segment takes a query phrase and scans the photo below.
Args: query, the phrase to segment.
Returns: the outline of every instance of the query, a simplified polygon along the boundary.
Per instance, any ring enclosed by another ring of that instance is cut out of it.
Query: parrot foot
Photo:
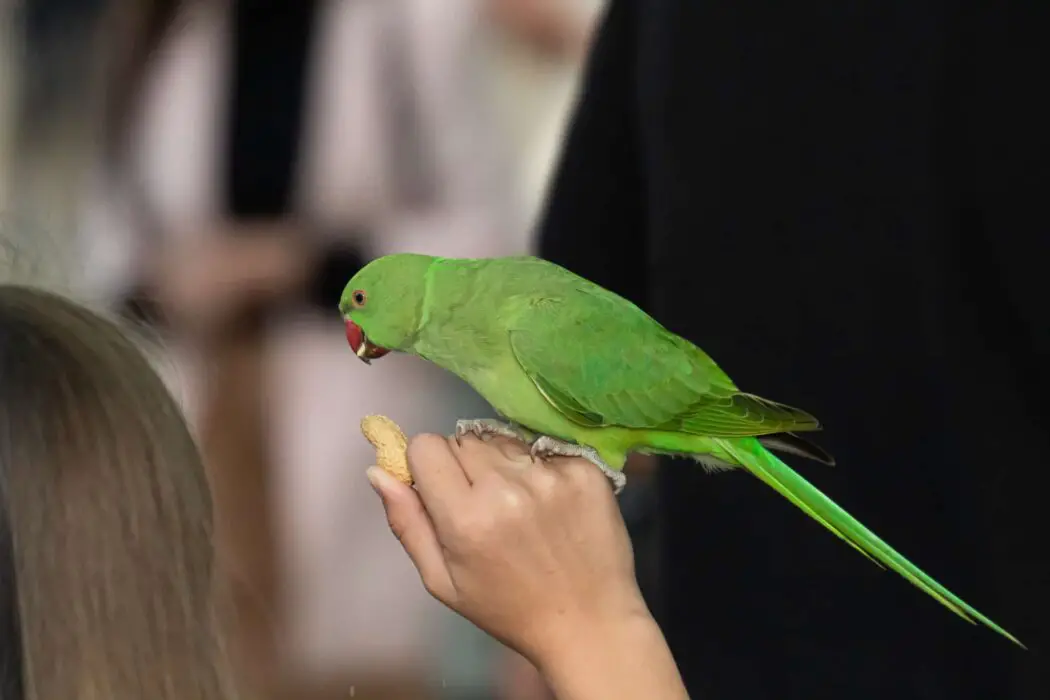
[[[587,460],[599,468],[606,476],[612,484],[614,495],[619,495],[625,487],[626,477],[624,472],[610,468],[601,458],[597,451],[592,448],[562,441],[548,436],[540,436],[532,445],[530,452],[533,457],[539,456],[541,458],[556,456],[577,457]]]
[[[457,420],[455,438],[458,444],[463,437],[470,433],[483,440],[487,436],[500,436],[520,441],[529,445],[533,440],[533,436],[520,427],[491,419]]]

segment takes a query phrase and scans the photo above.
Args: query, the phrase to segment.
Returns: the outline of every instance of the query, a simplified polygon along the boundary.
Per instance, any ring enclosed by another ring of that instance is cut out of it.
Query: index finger
[[[421,434],[413,438],[409,443],[407,453],[410,471],[424,505],[439,531],[448,524],[450,514],[459,508],[469,495],[471,485],[459,461],[444,437],[432,434]]]

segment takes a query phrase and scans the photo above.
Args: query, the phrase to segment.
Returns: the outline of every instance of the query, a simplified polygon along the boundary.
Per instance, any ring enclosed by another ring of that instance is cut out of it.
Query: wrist
[[[557,698],[561,700],[580,700],[648,697],[654,700],[682,700],[688,697],[665,639],[657,623],[643,603],[639,607],[595,621],[579,621],[551,634],[532,660]]]

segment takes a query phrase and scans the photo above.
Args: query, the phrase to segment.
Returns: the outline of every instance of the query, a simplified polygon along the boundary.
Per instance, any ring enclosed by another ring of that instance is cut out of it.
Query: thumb
[[[366,470],[367,477],[382,501],[389,525],[417,569],[428,592],[446,605],[451,605],[455,598],[455,589],[444,559],[443,550],[431,521],[419,496],[413,488],[399,481],[381,468],[374,466]]]

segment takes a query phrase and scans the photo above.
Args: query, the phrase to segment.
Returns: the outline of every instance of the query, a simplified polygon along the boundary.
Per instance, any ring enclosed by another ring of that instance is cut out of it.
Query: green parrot
[[[363,267],[346,285],[339,304],[351,349],[366,363],[393,351],[414,354],[457,375],[475,389],[509,424],[491,420],[458,420],[455,434],[502,435],[529,443],[533,457],[567,456],[585,458],[608,475],[617,494],[626,484],[622,469],[629,452],[689,457],[710,470],[744,468],[876,564],[889,567],[968,622],[980,622],[1022,647],[1016,638],[915,566],[774,455],[772,450],[804,456],[833,465],[832,457],[797,434],[822,429],[818,421],[805,411],[741,391],[705,352],[669,331],[631,302],[553,263],[527,256],[484,259],[452,259],[405,253],[383,256]]]

